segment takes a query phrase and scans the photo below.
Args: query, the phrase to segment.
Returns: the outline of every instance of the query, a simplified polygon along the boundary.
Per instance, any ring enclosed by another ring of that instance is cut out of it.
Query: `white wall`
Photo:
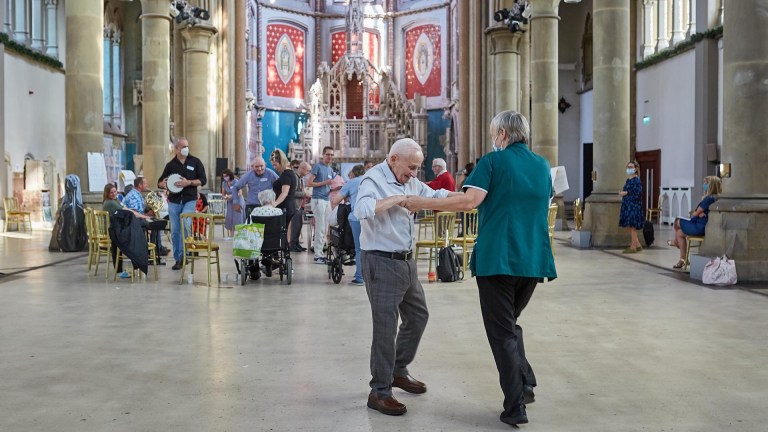
[[[694,113],[695,95],[695,64],[694,49],[658,64],[637,72],[637,151],[661,149],[661,187],[685,187],[694,185],[694,145],[695,117]],[[643,121],[644,116],[650,116],[650,123],[646,125]]]
[[[571,202],[580,196],[579,192],[581,164],[580,121],[582,107],[579,106],[579,97],[576,91],[576,85],[579,75],[572,64],[562,65],[561,63],[559,73],[559,95],[572,105],[563,113],[558,113],[559,118],[558,127],[558,165],[565,167],[570,189],[563,193],[564,199]]]
[[[66,162],[65,97],[65,75],[31,63],[6,51],[4,61],[3,97],[5,106],[5,150],[11,155],[11,168],[15,171],[24,169],[24,154],[32,153],[37,160],[51,159],[55,160],[57,170],[63,180],[65,174]]]

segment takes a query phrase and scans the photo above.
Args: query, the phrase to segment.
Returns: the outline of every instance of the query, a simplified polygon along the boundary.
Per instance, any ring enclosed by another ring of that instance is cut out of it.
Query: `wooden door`
[[[657,208],[658,200],[660,192],[660,173],[661,149],[648,151],[636,152],[636,160],[640,166],[640,175],[643,188],[644,199],[643,200],[643,209],[652,208]]]

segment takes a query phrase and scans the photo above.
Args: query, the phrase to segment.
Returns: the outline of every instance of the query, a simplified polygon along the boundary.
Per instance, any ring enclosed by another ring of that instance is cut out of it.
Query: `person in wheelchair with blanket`
[[[283,209],[275,208],[274,203],[277,195],[271,190],[263,190],[258,194],[258,198],[262,205],[253,209],[250,215],[250,223],[264,223],[264,239],[261,250],[262,254],[260,262],[253,260],[249,261],[247,270],[251,279],[258,280],[262,270],[265,276],[271,277],[273,270],[279,270],[282,279],[283,274],[288,275],[292,269],[289,246],[287,239],[287,222]]]

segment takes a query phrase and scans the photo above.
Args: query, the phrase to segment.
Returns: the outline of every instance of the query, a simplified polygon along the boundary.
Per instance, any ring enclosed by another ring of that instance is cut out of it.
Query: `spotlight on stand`
[[[185,21],[189,21],[191,25],[197,24],[201,21],[206,21],[210,19],[210,12],[207,10],[189,5],[188,0],[173,0],[170,5],[171,10],[170,13],[174,18],[178,25]]]
[[[527,10],[527,1],[523,0],[515,0],[515,4],[509,9],[503,9],[499,10],[494,13],[494,20],[497,22],[503,22],[511,32],[519,32],[524,31],[521,27],[526,24],[528,24],[528,19],[530,16],[530,11]]]

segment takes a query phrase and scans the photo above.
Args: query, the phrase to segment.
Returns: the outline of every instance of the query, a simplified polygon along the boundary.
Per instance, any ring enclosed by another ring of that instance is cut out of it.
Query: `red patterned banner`
[[[442,84],[441,78],[441,38],[440,25],[422,25],[407,31],[405,35],[406,49],[405,75],[406,79],[406,97],[411,100],[416,92],[425,96],[440,96]]]
[[[304,31],[299,28],[283,24],[269,24],[267,28],[267,95],[280,97],[304,99],[304,85],[303,81],[304,67]]]
[[[370,60],[373,65],[377,68],[379,68],[379,34],[367,31],[363,35],[363,48],[365,57]],[[331,41],[331,59],[332,65],[335,65],[346,52],[346,34],[343,30],[332,34]]]

